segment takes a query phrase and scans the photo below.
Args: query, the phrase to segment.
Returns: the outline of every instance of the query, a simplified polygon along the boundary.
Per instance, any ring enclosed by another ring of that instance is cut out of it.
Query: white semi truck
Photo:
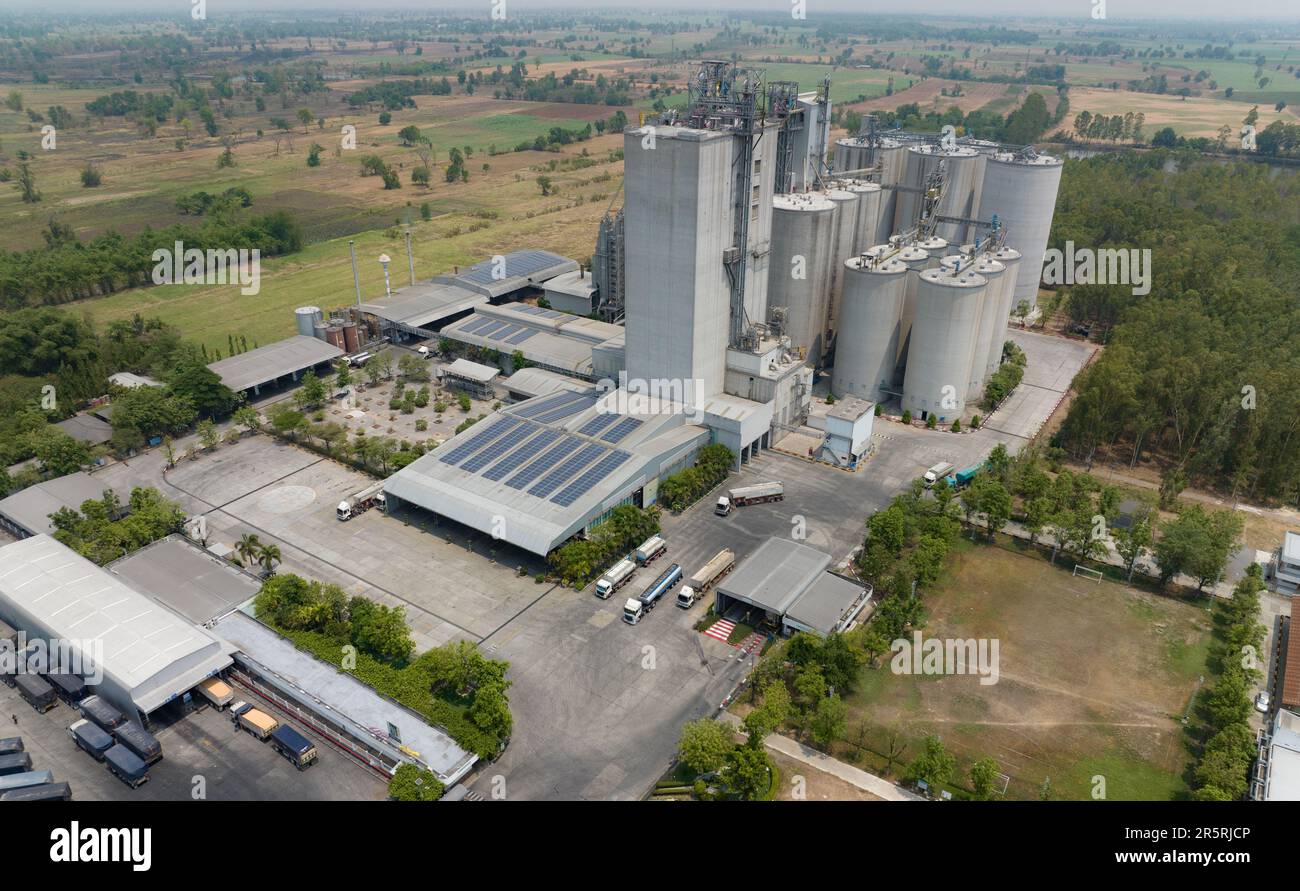
[[[638,565],[644,566],[649,564],[666,552],[666,541],[658,535],[654,535],[645,541],[635,552],[635,560]]]
[[[735,566],[735,553],[727,547],[715,555],[705,566],[695,573],[679,591],[676,601],[678,608],[689,609],[695,602],[696,598],[706,593],[715,583],[729,572]]]
[[[607,599],[616,591],[629,581],[635,572],[636,564],[633,560],[625,559],[614,566],[597,581],[595,588],[597,596],[602,599]]]
[[[783,500],[784,496],[783,484],[779,480],[731,489],[726,495],[720,497],[715,507],[715,513],[720,516],[726,516],[736,507]]]
[[[940,480],[951,474],[954,469],[954,465],[947,462],[941,462],[927,469],[923,476],[924,481],[926,488],[931,488]]]
[[[682,573],[679,565],[674,563],[666,570],[637,598],[629,598],[625,603],[623,619],[627,624],[635,625],[645,616],[668,591],[682,580]]]
[[[385,499],[383,488],[384,484],[379,482],[350,496],[339,503],[336,512],[338,521],[346,521],[376,505],[383,507]]]

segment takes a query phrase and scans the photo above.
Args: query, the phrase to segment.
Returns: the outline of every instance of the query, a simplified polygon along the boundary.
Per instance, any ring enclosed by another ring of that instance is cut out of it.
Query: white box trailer
[[[735,567],[735,554],[730,548],[722,550],[690,578],[678,593],[676,602],[679,607],[689,609],[695,602],[696,598],[702,596],[720,579]]]
[[[633,560],[625,559],[614,566],[597,581],[595,587],[596,595],[602,599],[607,599],[616,591],[629,581],[635,572],[636,564]]]

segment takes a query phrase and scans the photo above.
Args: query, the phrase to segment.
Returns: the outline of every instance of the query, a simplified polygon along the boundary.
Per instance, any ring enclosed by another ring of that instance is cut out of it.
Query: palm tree
[[[281,561],[281,552],[277,545],[272,544],[261,547],[258,561],[263,568],[266,575],[270,575],[274,573],[275,565]]]
[[[261,544],[257,535],[253,534],[244,534],[236,545],[235,550],[245,565],[255,562],[261,549]]]

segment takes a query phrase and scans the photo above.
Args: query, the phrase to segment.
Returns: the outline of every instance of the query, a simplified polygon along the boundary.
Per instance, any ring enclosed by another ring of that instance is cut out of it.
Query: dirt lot
[[[987,546],[966,545],[959,550],[949,575],[925,598],[929,617],[924,630],[926,638],[985,638],[999,641],[999,680],[988,686],[970,674],[894,675],[888,661],[864,674],[861,688],[850,697],[849,728],[868,724],[868,747],[883,750],[883,727],[898,727],[910,741],[903,762],[912,758],[923,735],[935,732],[958,758],[958,775],[963,778],[970,762],[987,754],[1010,776],[1008,798],[1034,798],[1049,777],[1054,798],[1089,798],[1095,776],[1105,777],[1107,799],[1167,800],[1185,790],[1181,775],[1189,761],[1180,721],[1204,671],[1211,624],[1204,608],[1105,582],[1099,585],[1039,559]]]
[[[881,801],[878,797],[843,780],[800,761],[769,750],[769,754],[779,769],[782,782],[776,801]],[[795,778],[802,779],[802,797],[796,797]]]

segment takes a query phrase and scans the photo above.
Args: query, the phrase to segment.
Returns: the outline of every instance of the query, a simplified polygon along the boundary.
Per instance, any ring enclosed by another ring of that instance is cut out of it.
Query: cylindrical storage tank
[[[315,306],[306,306],[295,309],[295,317],[298,335],[316,337],[315,325],[323,320],[322,310]]]
[[[332,345],[342,350],[345,350],[345,343],[341,326],[335,325],[330,325],[325,328],[326,341]]]
[[[971,270],[953,273],[940,269],[926,269],[919,273],[916,291],[916,312],[904,382],[902,408],[923,419],[933,414],[944,423],[964,416],[969,385],[968,378],[980,303],[987,289],[987,279]]]
[[[906,165],[907,145],[897,140],[888,138],[882,139],[875,155],[881,171],[879,180],[883,189],[875,236],[871,241],[876,244],[885,244],[894,233],[894,224],[898,194],[891,186],[898,184],[903,178]]]
[[[349,321],[342,324],[342,331],[346,352],[350,354],[358,352],[360,348],[359,341],[359,334],[357,326],[355,322]]]
[[[786,332],[794,346],[802,348],[815,365],[820,363],[827,347],[825,338],[830,296],[832,246],[834,235],[834,204],[822,192],[802,195],[779,195],[774,197],[767,301],[769,312],[776,307],[786,307]]]
[[[874,238],[877,226],[881,203],[882,191],[879,184],[863,181],[857,181],[844,187],[858,194],[857,213],[854,242],[851,248],[851,254],[859,254],[878,243]]]
[[[903,231],[915,225],[922,208],[924,195],[921,191],[932,174],[944,167],[944,183],[942,195],[932,213],[942,216],[973,218],[986,158],[973,148],[960,146],[947,151],[938,145],[927,144],[911,148],[908,152],[904,185],[913,191],[900,192],[894,223],[896,231]],[[950,242],[960,242],[967,237],[968,224],[938,223],[935,232]]]
[[[828,199],[835,205],[834,222],[834,232],[831,261],[832,269],[831,290],[829,304],[829,327],[833,329],[838,313],[844,279],[843,261],[855,253],[854,246],[856,237],[857,211],[859,193],[841,188],[832,188],[825,193]]]
[[[324,321],[319,321],[314,324],[313,333],[316,338],[322,340],[328,340],[326,333],[329,327]]]
[[[984,377],[985,381],[995,372],[1001,363],[1003,346],[1006,340],[1006,329],[1009,317],[1017,304],[1015,294],[1018,283],[1017,271],[1023,260],[1021,252],[1005,246],[989,255],[1007,269],[999,283],[999,288],[997,293],[996,320],[991,335],[986,361]]]
[[[905,360],[912,326],[915,315],[915,297],[918,278],[912,274],[907,277],[904,306],[900,322],[897,363],[901,366]],[[929,267],[931,263],[930,253],[915,245],[910,245],[902,248],[895,257],[905,264],[911,273],[918,272]],[[896,382],[900,379],[896,377]]]
[[[837,140],[835,145],[832,164],[833,170],[837,173],[859,170],[866,167],[869,147],[862,141],[855,137],[845,137]]]
[[[1018,269],[1012,307],[1024,300],[1034,307],[1041,278],[1045,251],[1048,243],[1063,165],[1060,159],[1045,155],[1026,157],[1008,153],[998,153],[987,158],[977,211],[980,220],[991,220],[995,215],[1006,231],[1005,243],[1021,253],[1023,260]]]
[[[949,272],[972,270],[986,278],[988,285],[980,302],[976,336],[971,359],[967,400],[979,400],[988,376],[987,363],[992,341],[999,328],[1005,328],[1005,320],[998,317],[1003,288],[1012,280],[1005,278],[1006,266],[988,254],[984,254],[977,258],[961,255],[953,255],[943,258],[941,265]]]
[[[916,243],[916,247],[924,251],[928,254],[930,262],[927,264],[927,268],[936,268],[940,266],[943,258],[948,255],[949,241],[939,236],[933,235]]]
[[[835,362],[832,372],[832,392],[838,396],[855,396],[875,402],[887,401],[895,370],[900,322],[908,276],[908,266],[894,257],[880,262],[873,257],[857,256],[845,261],[845,286],[842,301],[841,327],[837,335]]]

